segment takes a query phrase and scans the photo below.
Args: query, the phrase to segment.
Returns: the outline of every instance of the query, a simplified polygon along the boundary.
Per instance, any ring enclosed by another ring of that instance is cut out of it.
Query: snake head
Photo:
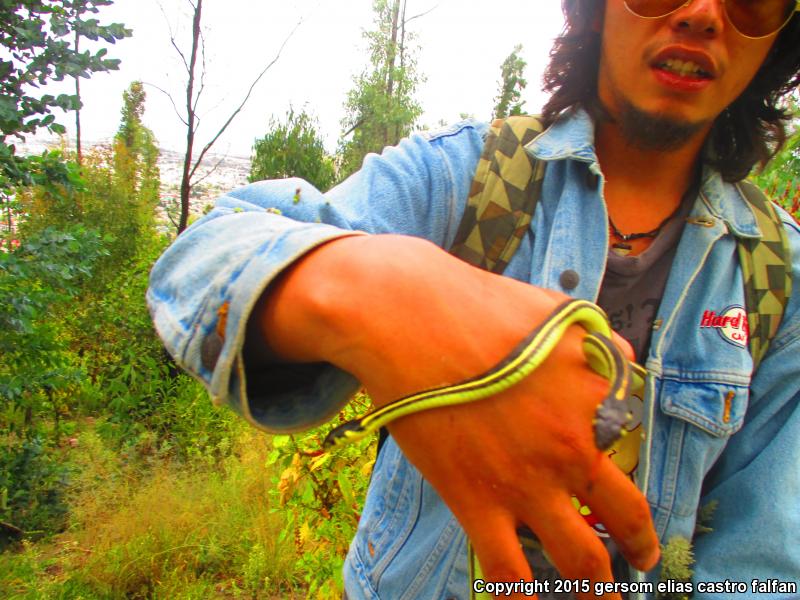
[[[594,431],[595,443],[598,448],[604,451],[608,449],[621,437],[627,432],[625,427],[632,418],[632,414],[626,401],[607,398],[598,408],[596,412],[596,417],[594,421]]]
[[[363,436],[367,433],[358,420],[354,420],[343,423],[331,430],[327,435],[322,444],[323,448],[327,450],[339,445],[343,445],[355,441]]]

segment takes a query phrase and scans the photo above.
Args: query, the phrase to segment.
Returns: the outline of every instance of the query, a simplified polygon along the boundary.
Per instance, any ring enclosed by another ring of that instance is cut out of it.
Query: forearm
[[[363,382],[387,379],[370,376],[379,371],[392,380],[392,395],[466,378],[498,362],[527,332],[529,326],[519,314],[530,314],[530,328],[537,313],[543,316],[557,301],[552,294],[475,269],[427,242],[405,236],[383,235],[346,238],[332,241],[308,253],[267,290],[252,318],[271,353],[282,360],[302,362],[327,361],[357,376]],[[518,315],[511,307],[517,296],[503,294],[508,287],[537,296],[539,310],[533,297]],[[490,334],[484,330],[485,318],[495,323]],[[379,400],[386,389],[371,390]]]

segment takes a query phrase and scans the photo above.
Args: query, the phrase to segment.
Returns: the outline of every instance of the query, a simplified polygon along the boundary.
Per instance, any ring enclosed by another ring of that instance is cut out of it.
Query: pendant
[[[632,249],[631,245],[623,242],[620,242],[612,244],[611,249],[616,255],[621,256],[626,256],[630,253]]]

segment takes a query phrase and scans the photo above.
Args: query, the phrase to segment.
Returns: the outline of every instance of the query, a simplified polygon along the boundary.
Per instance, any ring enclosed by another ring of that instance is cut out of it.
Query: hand
[[[396,421],[389,429],[408,458],[437,490],[459,520],[473,544],[487,581],[531,580],[532,575],[517,541],[516,526],[525,523],[536,533],[564,579],[613,580],[607,551],[573,506],[570,497],[575,494],[603,522],[632,566],[645,571],[658,561],[658,544],[645,498],[594,444],[591,419],[610,384],[587,367],[581,346],[584,330],[577,326],[570,329],[548,359],[526,380],[492,399],[419,413]],[[327,360],[357,375],[379,405],[419,390],[459,382],[494,366],[562,301],[565,296],[475,269],[424,241],[398,236],[349,237],[329,243],[300,261],[270,293],[260,317],[267,341],[278,355],[291,360]],[[591,592],[578,598],[596,598]]]

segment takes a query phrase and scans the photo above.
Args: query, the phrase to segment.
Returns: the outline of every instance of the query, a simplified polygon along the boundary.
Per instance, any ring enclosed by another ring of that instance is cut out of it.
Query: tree
[[[75,34],[95,40],[101,39],[111,44],[132,34],[120,24],[100,25],[96,19],[82,20],[79,16],[85,12],[97,12],[96,6],[111,4],[110,0],[19,0],[0,3],[0,44],[8,51],[0,61],[0,163],[5,179],[0,185],[26,181],[26,163],[24,158],[16,156],[14,147],[6,140],[12,136],[20,139],[42,127],[56,133],[64,133],[64,127],[56,122],[52,109],[75,110],[79,105],[77,96],[64,94],[55,97],[41,90],[50,81],[62,81],[66,76],[87,77],[96,72],[118,69],[119,60],[106,58],[107,50],[102,48],[93,53],[87,51],[79,52],[66,41]]]
[[[0,357],[0,398],[3,408],[0,420],[0,520],[18,534],[48,532],[59,528],[66,508],[62,496],[66,469],[55,465],[43,452],[48,435],[57,443],[60,435],[60,416],[66,399],[72,396],[81,378],[81,366],[68,351],[68,342],[63,334],[62,320],[52,318],[52,313],[77,294],[81,284],[90,276],[93,264],[103,252],[99,236],[77,224],[61,232],[51,227],[29,237],[10,252],[0,252]],[[4,544],[0,530],[0,550]],[[45,420],[51,420],[52,425],[46,426]]]
[[[522,92],[527,85],[527,81],[524,77],[524,72],[527,62],[519,56],[523,45],[517,44],[501,66],[501,79],[494,109],[494,118],[504,118],[511,115],[518,115],[523,114],[524,101],[520,101]]]
[[[180,213],[177,231],[178,235],[187,227],[190,210],[190,199],[193,186],[203,178],[196,175],[206,154],[227,129],[248,101],[255,87],[265,74],[278,60],[286,44],[302,21],[297,24],[284,40],[276,54],[252,81],[242,100],[195,157],[195,144],[199,122],[197,113],[205,82],[205,42],[202,32],[202,8],[203,0],[187,0],[192,9],[192,28],[190,49],[187,57],[176,42],[174,34],[170,34],[170,41],[182,60],[187,76],[185,90],[185,115],[176,110],[179,118],[186,128],[186,140],[180,190]],[[156,88],[167,94],[175,107],[172,96],[160,88]],[[198,57],[202,64],[198,67]]]
[[[123,94],[123,103],[120,126],[114,141],[114,154],[115,172],[118,177],[124,177],[131,194],[136,196],[151,216],[153,211],[159,200],[160,174],[157,164],[159,153],[153,132],[142,123],[145,107],[146,94],[142,82],[134,80]]]
[[[107,41],[114,43],[113,35],[109,36],[109,29],[105,26],[100,26],[98,19],[89,19],[85,20],[80,17],[86,13],[97,14],[100,6],[112,5],[112,0],[72,0],[63,2],[64,7],[67,12],[68,24],[72,28],[74,39],[74,52],[79,56],[81,38],[86,38],[95,42],[102,37]],[[75,111],[76,139],[76,157],[79,165],[82,161],[81,129],[80,112],[82,106],[80,86],[80,80],[83,75],[79,73],[74,73],[76,106]]]
[[[290,109],[283,123],[270,118],[270,132],[254,142],[254,152],[251,162],[251,170],[248,180],[252,182],[267,179],[301,177],[322,191],[326,191],[335,181],[335,171],[332,158],[326,152],[316,129],[316,121],[304,111],[297,113]]]
[[[106,58],[107,51],[104,47],[93,52],[80,52],[68,42],[76,35],[113,44],[132,33],[120,24],[100,25],[96,19],[81,20],[80,16],[86,12],[97,12],[97,6],[111,4],[110,0],[19,0],[0,3],[0,44],[5,50],[0,57],[0,196],[4,203],[7,234],[7,249],[11,247],[15,208],[14,189],[31,183],[62,184],[68,188],[77,182],[77,173],[70,170],[59,152],[46,152],[37,157],[22,157],[17,155],[13,139],[22,139],[41,128],[61,134],[66,130],[56,120],[53,109],[75,110],[81,105],[76,95],[61,94],[57,96],[43,92],[48,82],[62,80],[66,77],[88,77],[93,73],[118,69],[119,60]]]
[[[153,133],[141,123],[146,97],[141,82],[133,82],[123,94],[120,126],[111,147],[95,147],[86,152],[80,171],[80,186],[65,195],[59,185],[37,185],[18,193],[17,201],[26,216],[18,228],[23,237],[33,237],[50,227],[58,231],[67,231],[72,224],[81,223],[102,237],[104,255],[94,265],[92,276],[80,291],[100,290],[148,245],[152,243],[156,233],[155,209],[158,205],[160,184],[157,164],[158,152]]]
[[[409,134],[422,111],[421,107],[413,97],[420,79],[417,73],[414,52],[408,45],[413,36],[407,29],[407,23],[423,14],[406,19],[406,0],[373,0],[375,30],[363,33],[369,44],[370,66],[354,79],[354,88],[349,92],[345,105],[346,115],[342,122],[343,132],[340,147],[340,170],[342,176],[346,176],[358,169],[365,155],[370,152],[380,152],[385,146],[395,144]]]

